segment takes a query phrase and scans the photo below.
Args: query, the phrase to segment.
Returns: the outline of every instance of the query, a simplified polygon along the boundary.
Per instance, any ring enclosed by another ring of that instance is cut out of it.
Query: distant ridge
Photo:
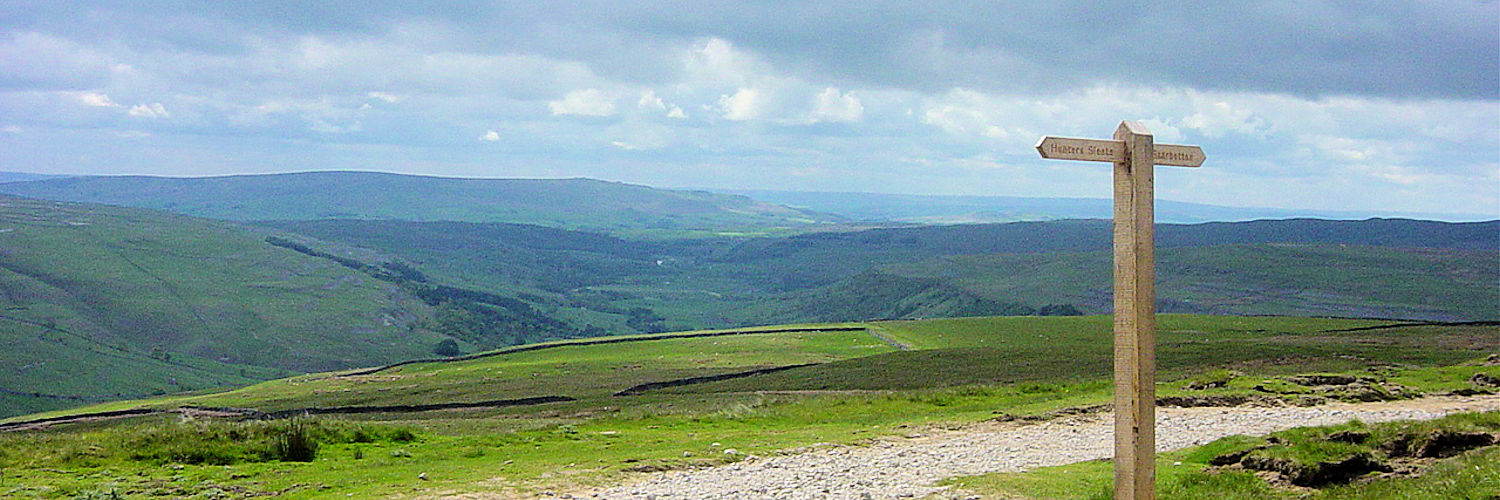
[[[487,179],[434,177],[359,171],[325,171],[298,173],[181,178],[138,176],[89,176],[0,183],[0,193],[51,200],[96,203],[167,210],[183,214],[228,220],[305,220],[338,218],[520,223],[597,231],[640,230],[726,230],[795,226],[835,220],[833,216],[756,201],[745,196],[694,191],[678,191],[590,179]]]
[[[69,177],[64,175],[57,175],[19,172],[0,172],[0,183],[31,181]]]
[[[1067,219],[1109,219],[1112,215],[1112,200],[1100,198],[880,194],[874,193],[776,191],[768,190],[713,190],[720,192],[745,195],[766,202],[837,214],[858,220],[873,221],[951,224],[956,223],[986,223]],[[1162,200],[1156,202],[1157,222],[1174,223],[1231,222],[1263,219],[1315,218],[1349,220],[1376,217],[1439,220],[1456,222],[1500,219],[1500,212],[1492,214],[1446,214],[1442,213],[1311,210],[1223,206]]]

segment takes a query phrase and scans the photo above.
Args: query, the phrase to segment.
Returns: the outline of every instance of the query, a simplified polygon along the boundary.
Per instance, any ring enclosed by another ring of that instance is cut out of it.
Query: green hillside
[[[146,210],[4,198],[0,253],[1,318],[17,376],[0,389],[6,412],[69,407],[101,400],[249,382],[294,371],[328,370],[431,355],[439,340],[457,339],[449,353],[568,338],[784,323],[1031,314],[1062,311],[1108,312],[1108,225],[1090,221],[890,229],[783,237],[640,240],[524,224],[369,220],[284,221],[258,229]],[[1340,221],[1293,220],[1161,227],[1160,290],[1163,311],[1227,314],[1319,315],[1481,321],[1500,317],[1500,256],[1491,243],[1498,223],[1455,224],[1394,220]]]
[[[1022,314],[1051,305],[1070,305],[1085,312],[1102,313],[1109,309],[1109,225],[1101,221],[1080,221],[889,229],[746,239],[720,238],[662,241],[640,241],[528,225],[386,221],[326,220],[273,223],[277,229],[395,254],[441,281],[528,298],[554,316],[616,332],[637,333],[676,329],[717,328],[773,323]],[[1379,219],[1364,221],[1295,220],[1193,225],[1160,225],[1160,295],[1164,311],[1228,314],[1318,315],[1453,320],[1500,319],[1500,241],[1500,223],[1450,223]]]
[[[0,414],[13,414],[116,398],[242,384],[299,371],[328,370],[422,356],[444,337],[424,328],[432,309],[393,285],[330,262],[266,244],[264,234],[223,223],[145,210],[0,197],[0,357],[8,373],[0,379]]]
[[[1158,254],[1158,298],[1160,310],[1174,312],[1410,318],[1437,320],[1493,320],[1500,316],[1500,252],[1469,250],[1423,249],[1344,245],[1283,244],[1247,244],[1163,249]],[[1073,304],[1087,312],[1107,312],[1110,308],[1112,255],[1106,251],[1079,253],[1017,254],[954,256],[886,267],[884,271],[909,278],[940,280],[983,297],[1011,299],[1029,303]]]
[[[677,191],[588,179],[477,179],[429,177],[368,172],[311,172],[303,173],[190,178],[130,176],[87,176],[0,184],[0,193],[45,199],[161,209],[196,216],[230,220],[303,220],[333,218],[392,219],[423,221],[510,222],[599,231],[627,231],[637,233],[690,230],[762,232],[832,220],[831,216],[759,202],[743,196],[693,191]]]
[[[95,422],[53,422],[54,430],[0,433],[1,456],[14,496],[48,498],[106,491],[166,491],[186,497],[213,489],[246,493],[281,491],[292,496],[422,496],[467,493],[532,494],[630,481],[638,473],[719,464],[821,443],[853,443],[1006,417],[1039,416],[1064,408],[1085,408],[1109,401],[1110,320],[1106,316],[1060,318],[986,318],[817,325],[576,341],[509,349],[470,359],[407,364],[376,370],[305,375],[214,394],[171,395],[0,421],[11,429],[24,420],[137,409],[146,413]],[[1311,372],[1352,374],[1379,382],[1381,398],[1479,388],[1473,380],[1500,376],[1500,367],[1481,363],[1500,346],[1500,325],[1423,325],[1364,320],[1163,315],[1159,323],[1160,395],[1197,398],[1284,398],[1290,405],[1371,394],[1297,390],[1284,376]],[[235,451],[247,445],[222,436],[289,432],[285,424],[215,423],[213,415],[283,417],[310,414],[299,421],[321,445],[307,463]],[[1211,378],[1226,380],[1219,388],[1190,389],[1190,383]],[[174,440],[193,440],[192,453],[173,448]]]

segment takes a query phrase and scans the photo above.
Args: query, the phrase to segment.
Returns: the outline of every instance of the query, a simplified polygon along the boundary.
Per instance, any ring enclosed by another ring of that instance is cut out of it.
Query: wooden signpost
[[[1112,162],[1114,166],[1114,279],[1115,453],[1114,458],[1115,498],[1122,500],[1147,500],[1155,498],[1155,331],[1154,208],[1153,165],[1199,167],[1206,158],[1201,148],[1194,146],[1155,144],[1151,132],[1140,122],[1123,121],[1110,140],[1045,137],[1035,146],[1043,158],[1071,160]]]

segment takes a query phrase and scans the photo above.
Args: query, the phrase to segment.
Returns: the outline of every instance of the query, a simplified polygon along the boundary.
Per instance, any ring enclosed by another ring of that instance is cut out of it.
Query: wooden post
[[[1114,135],[1115,140],[1124,142],[1125,159],[1114,163],[1114,271],[1115,433],[1115,498],[1122,500],[1147,500],[1155,498],[1154,371],[1155,364],[1154,205],[1153,185],[1154,138],[1138,121],[1120,123]]]
[[[1179,145],[1156,145],[1150,131],[1139,122],[1127,121],[1121,123],[1111,140],[1045,137],[1035,146],[1043,158],[1111,162],[1114,166],[1114,253],[1115,453],[1115,498],[1121,500],[1151,500],[1155,498],[1155,390],[1154,191],[1153,185],[1154,165],[1199,167],[1206,158],[1200,147]]]

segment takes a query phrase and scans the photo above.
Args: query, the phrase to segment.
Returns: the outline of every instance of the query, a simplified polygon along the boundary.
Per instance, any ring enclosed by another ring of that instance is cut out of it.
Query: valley
[[[452,198],[489,197],[493,203],[465,216],[440,199],[453,180],[358,175],[359,184],[401,188],[426,197],[399,208],[362,204],[368,185],[305,206],[274,201],[289,178],[272,176],[184,182],[149,179],[42,179],[0,185],[0,191],[41,182],[66,202],[0,195],[0,318],[5,365],[15,373],[0,390],[0,448],[0,458],[0,493],[16,497],[252,495],[303,497],[586,494],[631,496],[619,485],[673,476],[652,473],[737,464],[754,458],[913,440],[919,434],[972,431],[997,422],[1041,425],[1100,416],[1111,394],[1110,224],[1100,220],[1064,220],[937,226],[880,223],[759,204],[763,202],[643,188],[635,211],[570,209],[588,189],[623,189],[610,183],[562,182],[539,187],[557,198],[497,194],[517,185],[480,181]],[[1500,345],[1500,221],[1457,223],[1399,219],[1290,219],[1158,225],[1159,404],[1166,406],[1313,406],[1350,402],[1480,398],[1467,412],[1487,409]],[[1009,491],[1011,483],[1056,479],[987,475],[1006,468],[944,474],[971,491]],[[931,492],[930,478],[899,487]],[[354,211],[329,213],[329,200]]]
[[[435,350],[451,355],[559,339],[780,324],[979,316],[1100,314],[1109,312],[1108,222],[1083,220],[942,226],[800,230],[784,236],[705,236],[699,229],[631,235],[635,223],[615,221],[606,232],[581,231],[586,213],[552,227],[521,223],[337,218],[246,222],[222,221],[147,209],[2,197],[4,318],[17,376],[2,388],[0,414],[16,414],[154,393],[191,391],[305,372],[367,366],[435,355]],[[1492,320],[1500,315],[1500,222],[1455,223],[1390,219],[1358,221],[1288,220],[1160,226],[1161,311],[1180,313],[1360,317],[1447,321]],[[10,187],[68,181],[73,196],[100,182],[115,199],[172,199],[180,191],[205,191],[203,206],[243,205],[292,181],[277,175],[204,181],[66,178],[3,184]],[[415,192],[447,189],[452,180],[378,175],[370,182],[436,182]],[[420,219],[442,219],[446,209],[415,205],[407,215]],[[557,200],[578,195],[565,183],[557,185]],[[650,190],[651,197],[671,197],[671,191]],[[186,212],[218,213],[176,205]]]

